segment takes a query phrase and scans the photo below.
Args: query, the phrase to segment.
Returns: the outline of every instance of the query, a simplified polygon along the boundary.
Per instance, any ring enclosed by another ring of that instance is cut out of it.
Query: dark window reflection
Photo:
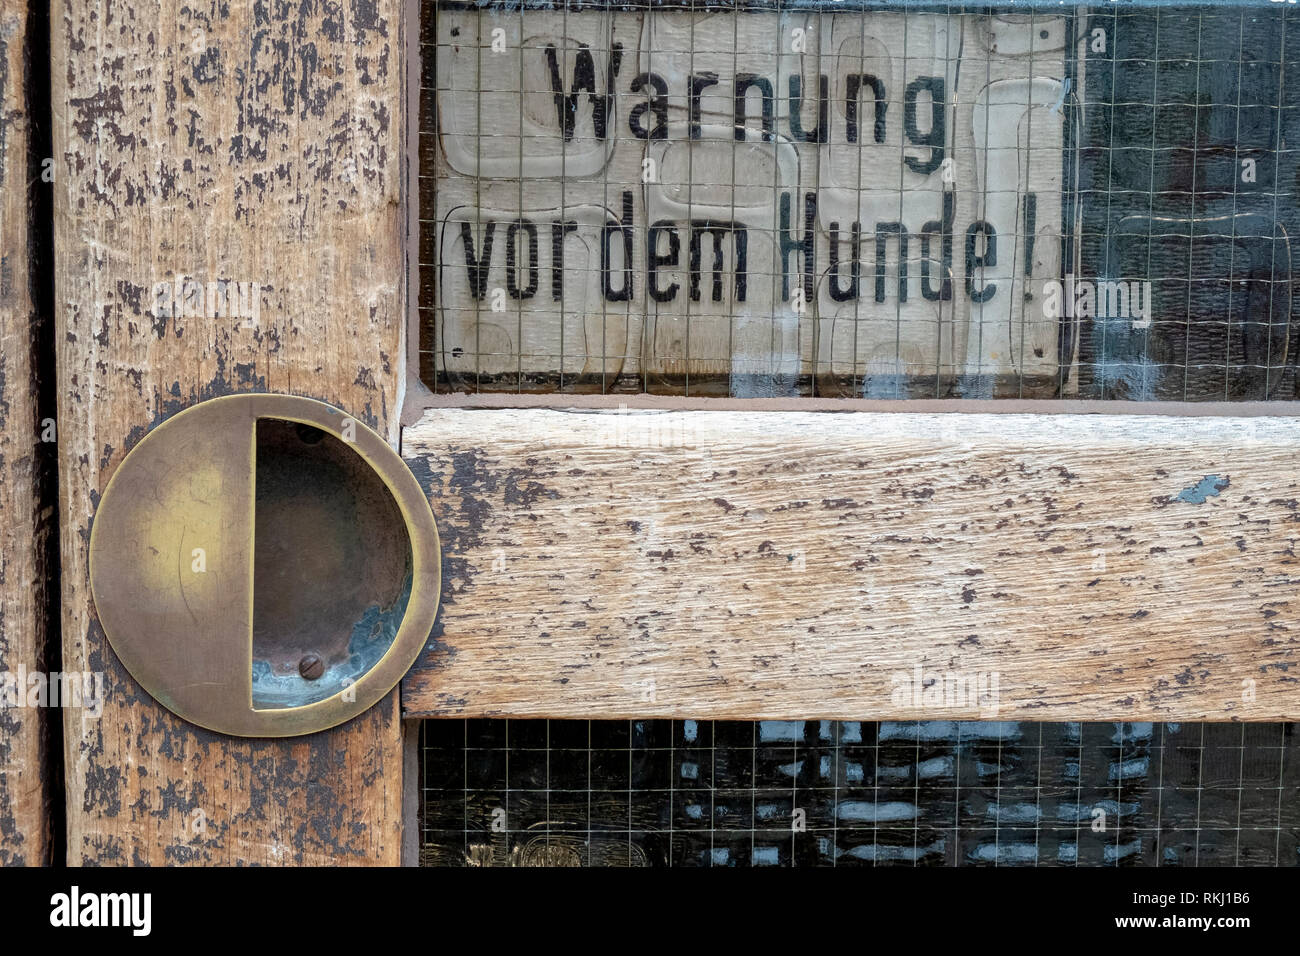
[[[1300,862],[1300,757],[1295,724],[1225,724],[790,721],[782,722],[433,720],[422,723],[422,863],[429,865],[754,866],[991,865],[1295,866]]]

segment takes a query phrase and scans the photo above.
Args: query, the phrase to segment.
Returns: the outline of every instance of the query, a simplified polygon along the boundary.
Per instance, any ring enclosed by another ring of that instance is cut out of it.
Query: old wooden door
[[[1163,99],[1114,66],[1151,37],[1146,24],[1058,12],[913,11],[749,4],[742,12],[612,4],[316,3],[288,5],[56,0],[45,23],[23,3],[7,3],[0,25],[4,115],[0,138],[4,556],[1,666],[88,679],[92,705],[0,714],[0,862],[45,862],[59,845],[70,863],[412,863],[416,721],[442,717],[957,718],[1270,721],[1294,718],[1295,393],[1290,232],[1294,160],[1281,148],[1294,104],[1285,82],[1287,11],[1230,14],[1251,66],[1249,83],[1216,67]],[[441,537],[442,611],[403,685],[348,723],[301,738],[248,740],[202,729],[175,716],[134,681],[110,646],[90,591],[89,538],[108,481],[149,431],[197,403],[238,392],[288,393],[332,404],[387,439],[426,491]],[[1268,89],[1271,126],[1239,99],[1226,127],[1225,94]],[[51,51],[48,92],[29,68],[32,32]],[[962,679],[932,700],[933,672]],[[48,538],[58,519],[57,578]]]

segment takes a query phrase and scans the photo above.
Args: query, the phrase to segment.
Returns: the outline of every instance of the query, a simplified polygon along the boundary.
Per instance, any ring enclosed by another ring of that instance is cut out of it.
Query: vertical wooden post
[[[49,862],[52,843],[50,805],[55,796],[57,755],[49,752],[48,709],[26,706],[27,676],[47,671],[47,576],[46,545],[53,522],[47,502],[53,489],[47,464],[52,459],[54,434],[47,430],[43,444],[40,402],[41,364],[38,353],[48,316],[38,314],[30,200],[43,172],[31,163],[32,112],[29,58],[45,56],[43,51],[30,49],[30,4],[16,0],[0,7],[0,517],[0,674],[8,681],[0,707],[0,865],[37,865]]]
[[[402,186],[404,21],[399,0],[360,4],[236,2],[197,6],[176,0],[55,0],[52,17],[54,142],[58,179],[55,214],[65,668],[105,673],[103,717],[70,711],[64,716],[70,863],[397,863],[400,859],[403,749],[396,693],[343,728],[285,742],[229,739],[191,726],[162,709],[128,676],[107,644],[92,605],[87,576],[87,540],[99,495],[122,458],[149,427],[197,401],[243,390],[294,393],[332,402],[396,441],[406,354]]]

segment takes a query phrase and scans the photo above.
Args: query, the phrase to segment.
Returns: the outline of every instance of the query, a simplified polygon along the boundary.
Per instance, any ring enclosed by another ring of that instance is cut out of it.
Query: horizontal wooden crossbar
[[[436,408],[403,433],[403,455],[429,494],[444,549],[442,609],[430,644],[402,686],[407,716],[927,719],[1107,720],[1294,719],[1300,716],[1300,641],[1297,637],[1300,521],[1300,420],[1290,417],[876,413]]]

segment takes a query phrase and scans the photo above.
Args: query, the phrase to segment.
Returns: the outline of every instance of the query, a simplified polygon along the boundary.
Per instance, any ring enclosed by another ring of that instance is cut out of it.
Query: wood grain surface
[[[444,602],[431,644],[403,685],[405,715],[585,717],[1117,720],[1280,720],[1300,717],[1299,599],[1300,481],[1294,466],[1300,423],[1296,418],[1198,418],[1130,415],[910,414],[436,409],[403,434],[403,454],[429,493],[444,547]]]
[[[67,710],[65,720],[69,863],[397,863],[401,846],[402,743],[396,693],[340,729],[289,741],[234,740],[197,729],[163,710],[131,679],[111,651],[95,616],[88,584],[87,541],[99,495],[126,453],[152,426],[199,400],[240,390],[288,392],[329,401],[396,441],[406,351],[402,195],[405,112],[402,88],[403,15],[401,2],[191,5],[177,0],[55,0],[52,13],[60,449],[64,667],[105,674],[106,701],[101,719]],[[157,289],[180,278],[182,295],[177,309]]]
[[[9,1],[0,6],[0,557],[0,673],[20,683],[8,685],[15,696],[20,686],[25,700],[10,696],[0,711],[0,865],[48,864],[51,851],[51,803],[56,797],[58,754],[50,751],[47,710],[26,706],[26,675],[47,671],[47,545],[52,527],[51,497],[54,444],[41,442],[40,392],[42,368],[36,352],[49,316],[38,314],[34,286],[38,280],[31,251],[35,243],[29,209],[33,191],[44,187],[28,153],[33,132],[29,56],[29,4]]]

